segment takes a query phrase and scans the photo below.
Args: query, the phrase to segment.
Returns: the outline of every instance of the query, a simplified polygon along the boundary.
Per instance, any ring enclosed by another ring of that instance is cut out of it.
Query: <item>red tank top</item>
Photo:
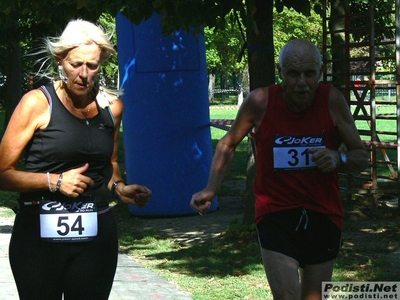
[[[266,113],[257,131],[254,135],[256,143],[256,167],[257,171],[254,188],[256,202],[255,207],[255,222],[259,222],[266,214],[274,212],[302,207],[325,214],[336,224],[340,230],[343,226],[343,212],[340,195],[338,177],[338,171],[324,173],[316,168],[306,149],[317,147],[324,147],[336,150],[341,146],[339,136],[330,115],[328,104],[330,85],[320,83],[316,95],[314,103],[304,112],[298,113],[291,111],[283,101],[281,86],[277,85],[270,86]]]

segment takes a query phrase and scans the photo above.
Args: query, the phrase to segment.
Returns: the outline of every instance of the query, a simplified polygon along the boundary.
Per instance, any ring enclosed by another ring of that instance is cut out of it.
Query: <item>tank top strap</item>
[[[43,85],[38,88],[38,89],[42,91],[45,96],[50,107],[50,112],[52,111],[52,107],[53,103],[52,98],[49,91],[46,87],[46,86]]]
[[[58,99],[58,97],[55,90],[53,84],[48,84],[50,85],[43,85],[38,88],[38,89],[42,91],[46,98],[50,106],[50,114],[53,110],[53,105],[61,104],[61,102],[59,101],[53,101],[53,99]],[[96,101],[96,104],[99,110],[99,113],[106,119],[111,121],[111,124],[115,125],[115,120],[111,110],[109,106],[105,108],[101,108]]]

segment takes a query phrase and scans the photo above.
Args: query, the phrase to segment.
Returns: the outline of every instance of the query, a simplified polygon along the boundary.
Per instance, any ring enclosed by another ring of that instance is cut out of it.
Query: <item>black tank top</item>
[[[31,172],[44,173],[48,172],[53,173],[61,173],[82,166],[86,163],[89,163],[89,168],[84,175],[89,176],[95,183],[95,187],[87,189],[83,195],[86,196],[93,195],[104,183],[108,183],[112,175],[112,171],[111,158],[113,150],[113,142],[114,120],[109,107],[103,108],[97,106],[99,112],[95,117],[86,119],[80,119],[69,112],[62,103],[55,91],[53,84],[40,87],[48,99],[51,111],[50,121],[46,129],[36,131],[27,148],[26,155],[25,170]],[[49,193],[48,191],[40,193],[41,195]]]

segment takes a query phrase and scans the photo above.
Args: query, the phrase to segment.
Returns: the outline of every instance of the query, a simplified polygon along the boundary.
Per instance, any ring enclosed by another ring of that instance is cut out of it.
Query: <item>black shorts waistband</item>
[[[78,198],[68,198],[68,200],[62,199],[48,199],[32,200],[24,201],[18,200],[19,205],[24,206],[32,206],[39,205],[44,202],[47,201],[53,201],[66,203],[79,202],[96,202],[98,206],[103,204],[104,205],[108,205],[108,203],[104,202],[102,203],[98,201],[97,200],[96,198],[88,197],[80,197]]]
[[[19,200],[18,202],[18,206],[14,208],[13,209],[15,213],[22,212],[39,213],[40,209],[40,204],[44,201],[48,201],[67,202],[71,203],[72,202],[91,202],[96,201],[96,198],[88,197],[79,197],[77,198],[69,198],[68,201],[63,200],[49,199],[33,200],[27,201],[23,201]],[[109,203],[103,202],[96,202],[97,206],[98,214],[102,214],[107,212],[110,210]]]

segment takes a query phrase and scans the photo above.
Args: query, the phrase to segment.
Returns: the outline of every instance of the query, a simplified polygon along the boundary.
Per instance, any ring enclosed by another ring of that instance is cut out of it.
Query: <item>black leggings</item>
[[[98,216],[98,235],[92,242],[62,243],[43,242],[40,237],[39,220],[39,215],[23,212],[17,214],[10,243],[9,252],[10,263],[19,294],[21,300],[61,300],[64,294],[64,300],[104,300],[108,299],[112,286],[117,264],[118,250],[118,242],[116,224],[111,211]]]

